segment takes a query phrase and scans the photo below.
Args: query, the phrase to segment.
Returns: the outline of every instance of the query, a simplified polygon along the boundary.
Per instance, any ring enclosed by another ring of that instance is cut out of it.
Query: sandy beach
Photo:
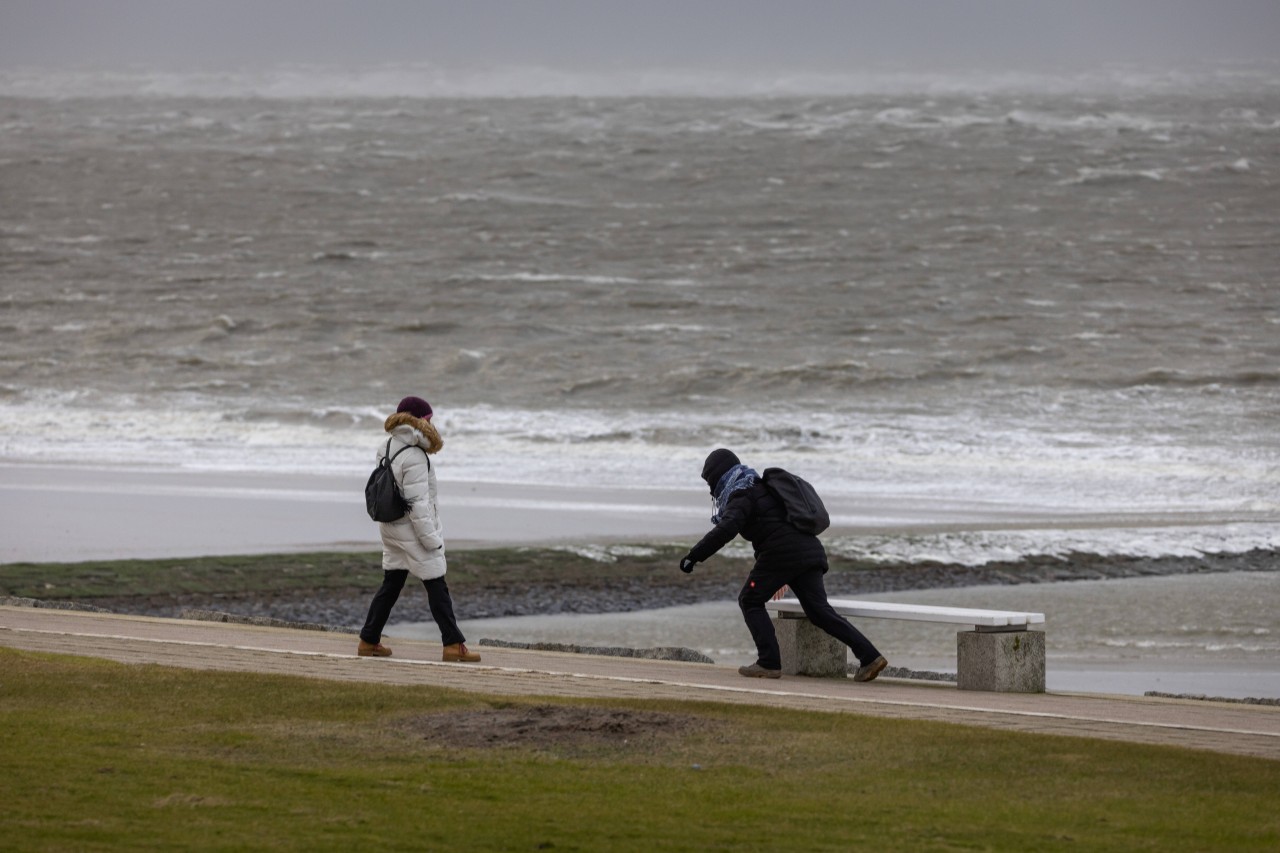
[[[0,544],[0,563],[279,553],[334,550],[379,550],[377,527],[368,519],[363,506],[364,475],[260,473],[108,466],[48,465],[0,461],[0,507],[8,523]],[[690,488],[536,486],[440,478],[440,508],[448,547],[595,542],[693,542],[709,528],[708,496],[691,474]],[[834,496],[827,501],[833,523],[825,540],[853,534],[892,536],[973,530],[1065,530],[1225,523],[1233,517],[1219,513],[1087,513],[990,503],[894,498],[869,494],[856,497]]]

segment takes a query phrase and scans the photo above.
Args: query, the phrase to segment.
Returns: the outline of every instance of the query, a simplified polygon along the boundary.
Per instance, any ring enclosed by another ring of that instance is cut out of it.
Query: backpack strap
[[[383,457],[387,459],[388,465],[404,451],[414,447],[418,447],[422,449],[418,444],[408,444],[397,450],[393,456],[390,452],[390,444],[393,438],[388,438],[387,449]],[[426,458],[429,470],[431,467],[431,461],[424,448],[424,457]]]

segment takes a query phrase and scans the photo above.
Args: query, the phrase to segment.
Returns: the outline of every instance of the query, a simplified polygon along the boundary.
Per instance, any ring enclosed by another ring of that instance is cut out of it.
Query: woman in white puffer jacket
[[[365,624],[360,633],[358,656],[391,657],[392,651],[380,642],[383,629],[410,573],[424,582],[433,618],[441,632],[445,661],[476,662],[481,656],[468,650],[454,615],[451,597],[444,577],[447,569],[443,536],[438,514],[436,476],[430,457],[442,448],[443,442],[431,420],[432,408],[424,399],[411,396],[401,400],[396,413],[387,418],[384,427],[389,437],[381,443],[377,458],[392,457],[391,467],[410,510],[397,521],[380,523],[383,552],[384,581],[371,603]]]

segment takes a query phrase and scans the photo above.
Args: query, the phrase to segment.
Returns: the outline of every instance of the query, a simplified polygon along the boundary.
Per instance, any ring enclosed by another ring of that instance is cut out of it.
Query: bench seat
[[[1004,692],[1045,692],[1045,633],[1029,627],[1045,623],[1044,613],[895,603],[850,599],[830,599],[829,603],[837,613],[849,619],[881,618],[972,626],[957,633],[957,685],[959,689]],[[782,657],[783,670],[785,674],[845,678],[848,670],[848,649],[844,644],[812,625],[804,615],[800,602],[794,599],[782,599],[766,603],[767,610],[776,614],[775,627]]]
[[[974,625],[976,629],[1026,630],[1030,625],[1044,624],[1045,619],[1043,613],[907,604],[850,599],[829,599],[830,603],[837,613],[850,618],[886,618],[903,620]],[[800,602],[794,599],[783,599],[766,603],[767,609],[782,614],[804,614]]]

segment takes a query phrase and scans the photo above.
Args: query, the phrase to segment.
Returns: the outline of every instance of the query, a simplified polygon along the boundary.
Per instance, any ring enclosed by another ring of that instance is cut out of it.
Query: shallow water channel
[[[888,593],[861,597],[912,603],[1041,611],[1046,614],[1047,682],[1050,690],[1139,694],[1150,691],[1229,697],[1280,698],[1280,573],[1244,572],[1008,586],[989,586]],[[734,602],[714,602],[650,610],[592,615],[558,614],[463,621],[462,628],[472,646],[487,638],[521,642],[556,642],[623,647],[686,646],[708,655],[721,664],[739,664],[754,660],[753,646]],[[857,623],[894,665],[912,669],[955,672],[956,626],[869,619]],[[439,636],[432,622],[397,625],[388,634],[430,638]]]

